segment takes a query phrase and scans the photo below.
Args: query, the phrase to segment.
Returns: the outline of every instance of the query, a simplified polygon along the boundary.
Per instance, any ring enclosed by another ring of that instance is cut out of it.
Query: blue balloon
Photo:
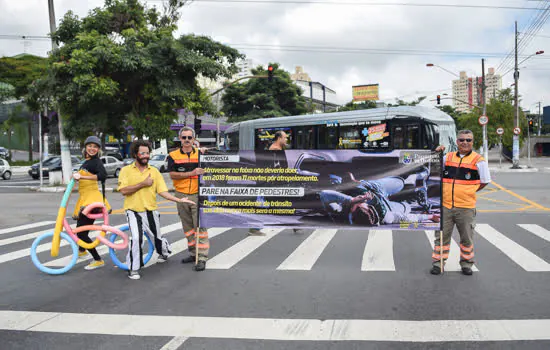
[[[78,258],[78,245],[74,241],[67,233],[63,232],[60,233],[61,239],[68,241],[71,247],[72,251],[72,258],[68,265],[62,268],[58,269],[50,268],[43,265],[38,259],[36,250],[38,246],[42,240],[49,237],[53,237],[54,232],[50,231],[36,238],[33,243],[31,247],[31,258],[34,265],[42,272],[52,275],[58,275],[63,274],[70,270],[76,263]]]
[[[111,259],[116,266],[121,269],[128,271],[128,267],[127,264],[123,264],[117,257],[115,249],[109,247],[109,254]],[[147,238],[148,244],[149,250],[148,248],[148,253],[145,257],[143,263],[146,264],[150,261],[154,251],[154,244],[149,236],[145,232],[143,233]],[[114,242],[118,236],[112,233],[109,238],[110,242]],[[119,229],[124,232],[129,231],[128,225],[123,226]],[[128,249],[131,249],[129,245]]]

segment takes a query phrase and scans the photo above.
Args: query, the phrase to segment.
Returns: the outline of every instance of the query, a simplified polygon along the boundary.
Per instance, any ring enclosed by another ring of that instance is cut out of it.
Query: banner
[[[352,89],[353,102],[370,101],[375,101],[379,100],[379,84],[371,84],[367,85],[353,86]]]
[[[362,229],[368,228],[419,230],[440,230],[441,186],[441,159],[439,153],[420,150],[394,151],[387,153],[367,153],[357,150],[287,150],[283,151],[245,151],[202,155],[200,165],[206,172],[201,178],[199,197],[200,222],[202,227],[262,228],[267,227]]]

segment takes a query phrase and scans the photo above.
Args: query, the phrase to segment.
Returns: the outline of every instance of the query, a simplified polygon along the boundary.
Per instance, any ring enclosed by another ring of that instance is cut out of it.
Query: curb
[[[526,168],[516,169],[512,169],[508,167],[498,168],[500,167],[490,167],[489,170],[490,172],[501,173],[532,173],[541,171],[537,168]]]

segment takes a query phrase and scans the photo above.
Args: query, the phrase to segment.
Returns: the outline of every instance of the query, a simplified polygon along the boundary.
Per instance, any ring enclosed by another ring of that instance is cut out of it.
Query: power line
[[[355,2],[333,1],[319,1],[313,0],[309,1],[291,0],[195,0],[194,4],[207,3],[231,3],[254,4],[296,4],[303,5],[314,4],[329,5],[352,6],[399,6],[422,7],[458,8],[486,9],[511,10],[541,10],[536,7],[504,6],[492,5],[476,5],[454,4],[419,3],[400,3],[396,2],[388,3],[366,2]],[[163,2],[166,0],[148,0],[148,2]]]
[[[51,40],[51,38],[47,36],[36,36],[16,35],[0,35],[0,39],[9,40]]]

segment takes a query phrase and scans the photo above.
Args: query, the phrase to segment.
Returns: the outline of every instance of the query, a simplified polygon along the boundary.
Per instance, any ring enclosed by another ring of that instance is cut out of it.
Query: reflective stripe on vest
[[[446,154],[445,169],[443,177],[443,205],[449,209],[454,207],[465,208],[475,208],[476,204],[476,193],[480,184],[480,175],[478,170],[477,163],[483,159],[478,153],[471,152],[460,159],[459,152]]]

